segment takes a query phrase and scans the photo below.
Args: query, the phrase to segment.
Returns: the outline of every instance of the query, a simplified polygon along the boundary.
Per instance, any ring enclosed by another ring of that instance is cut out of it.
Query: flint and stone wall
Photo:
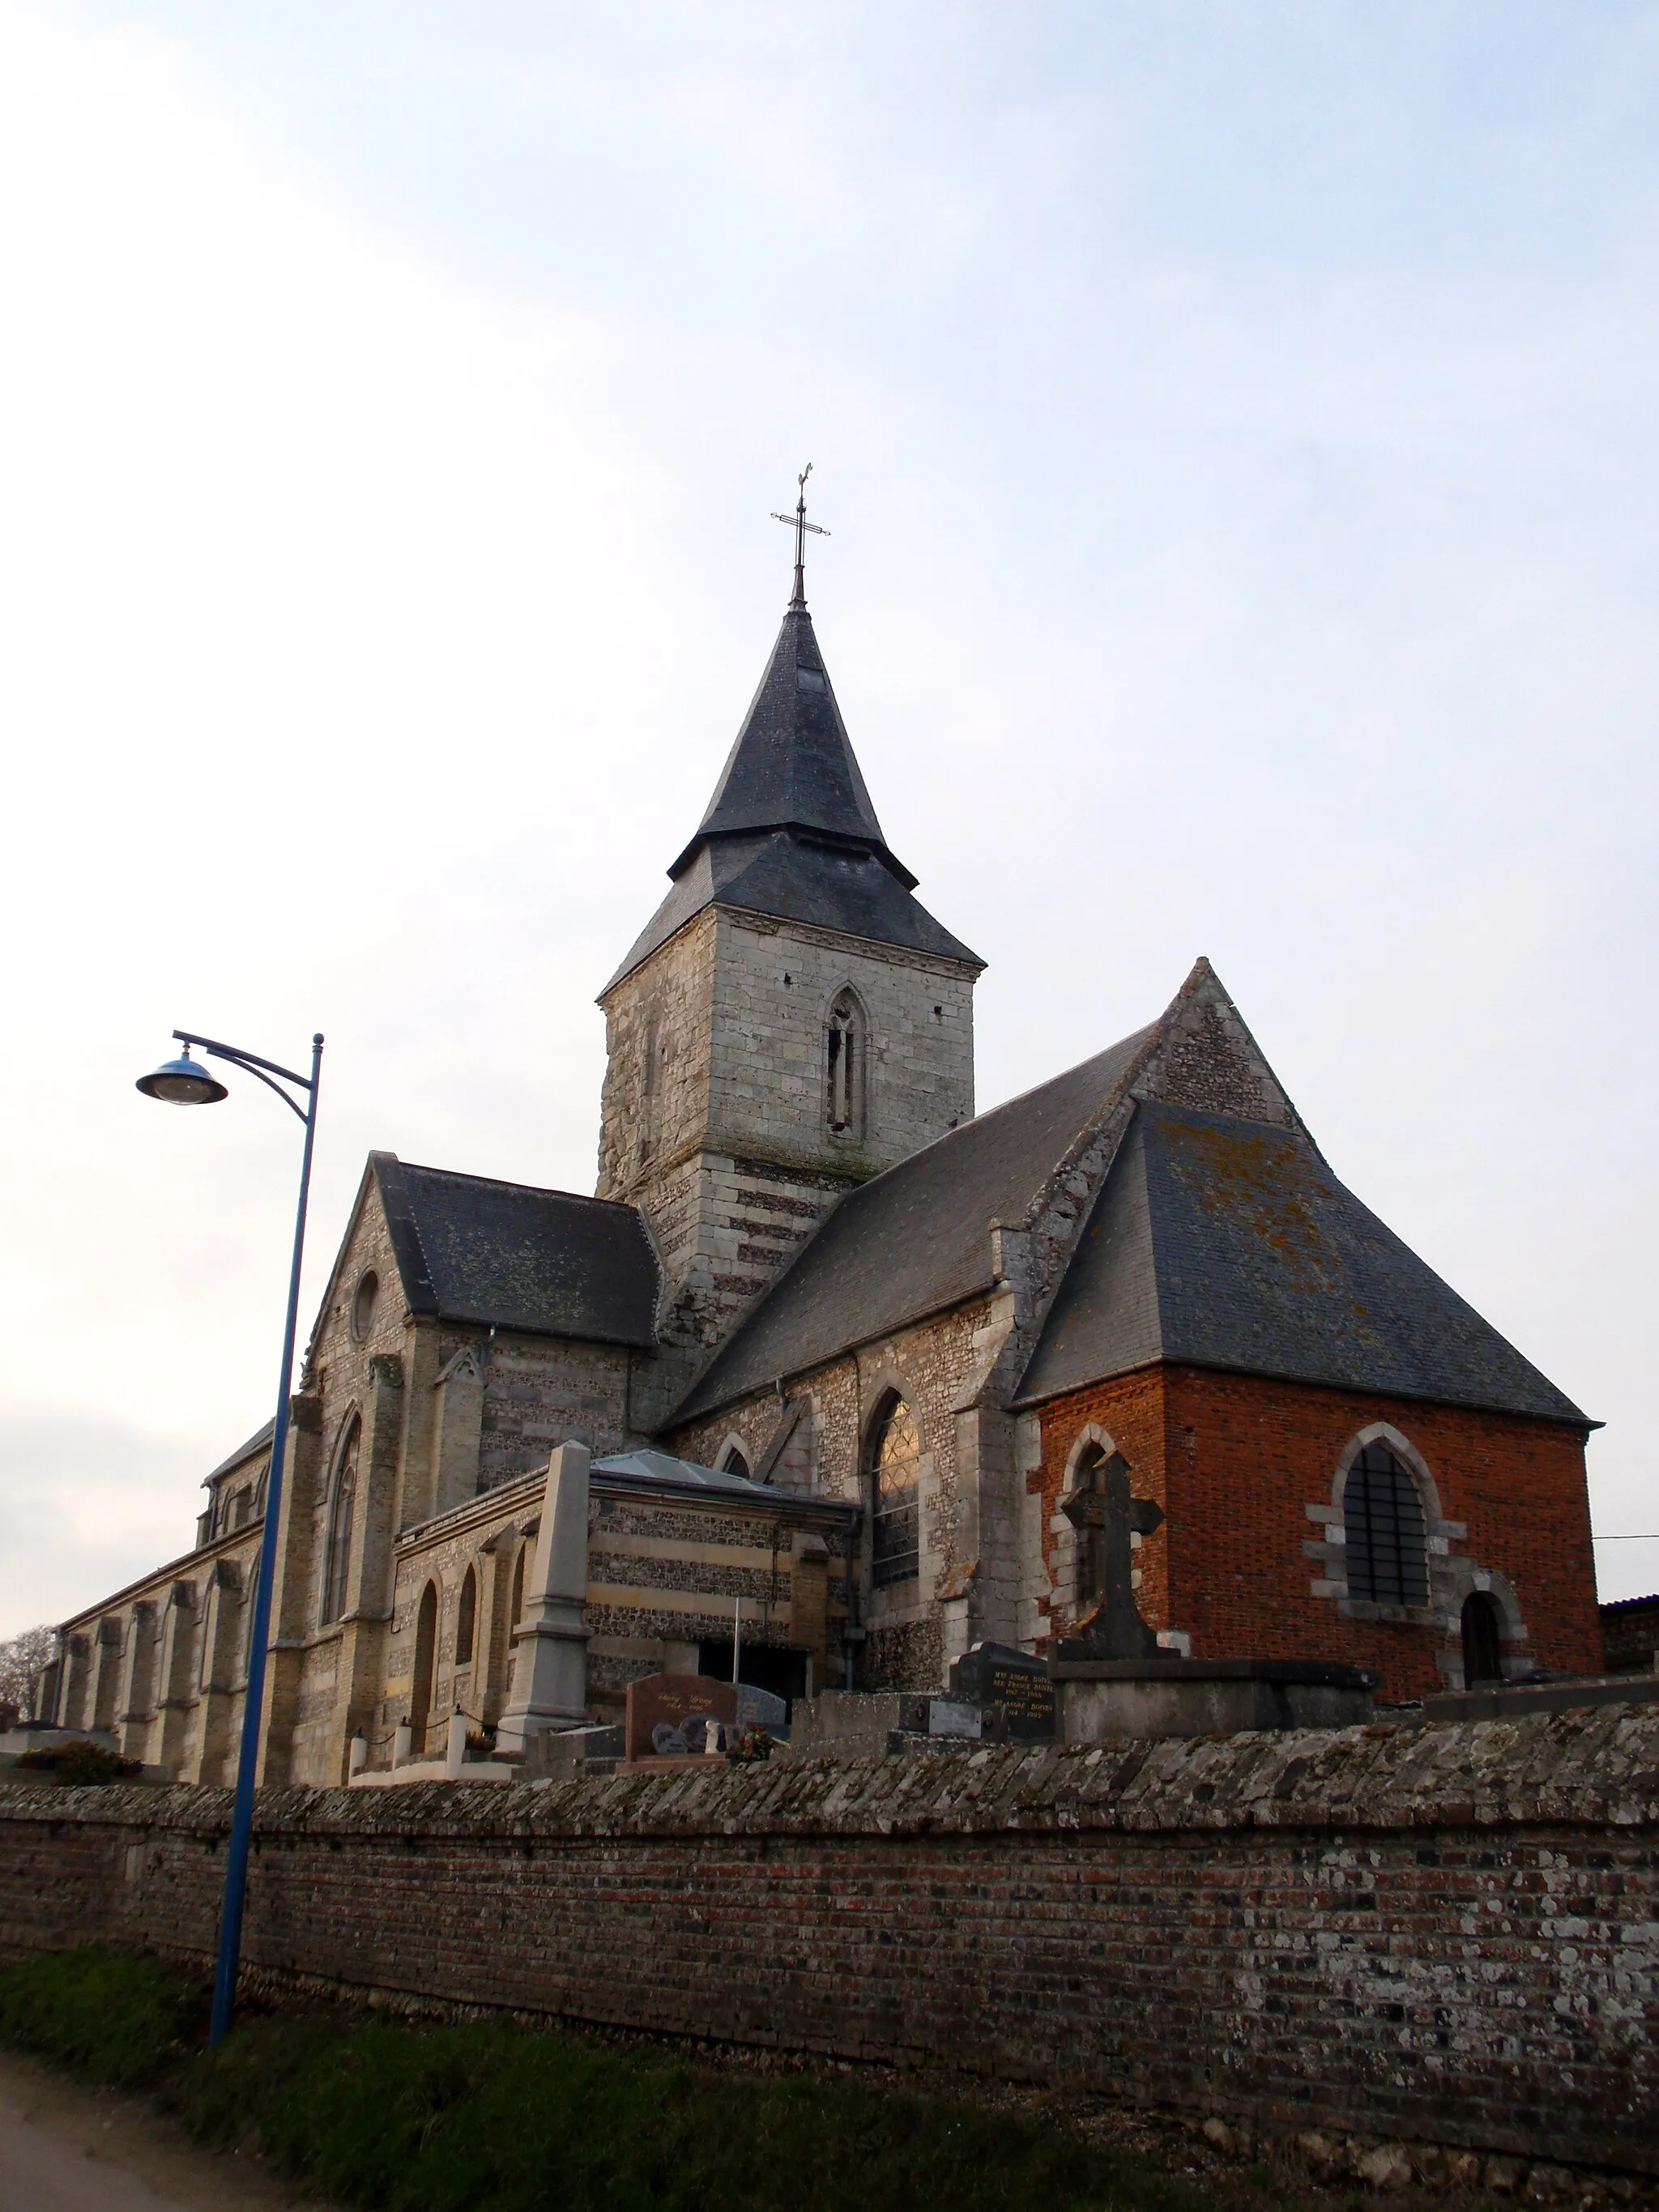
[[[1659,1715],[1625,1705],[1496,1723],[1304,1732],[1028,1753],[1002,1750],[583,1780],[524,1789],[270,1793],[258,1808],[244,1960],[275,1982],[325,1983],[395,2001],[484,2008],[1085,2087],[1121,2100],[1248,2116],[1258,2127],[1335,2129],[1659,2173]],[[223,1792],[0,1789],[0,1948],[12,1955],[100,1936],[206,1961],[213,1948],[229,1800]]]

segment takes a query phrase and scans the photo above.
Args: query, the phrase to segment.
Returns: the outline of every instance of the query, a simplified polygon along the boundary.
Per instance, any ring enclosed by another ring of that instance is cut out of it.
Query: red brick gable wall
[[[1467,1535],[1449,1540],[1450,1559],[1507,1578],[1528,1635],[1512,1652],[1548,1668],[1591,1673],[1601,1663],[1583,1443],[1577,1432],[1556,1424],[1188,1367],[1145,1369],[1050,1402],[1041,1409],[1042,1461],[1029,1483],[1042,1494],[1046,1561],[1056,1575],[1064,1542],[1051,1527],[1076,1439],[1091,1422],[1110,1436],[1130,1464],[1135,1495],[1153,1498],[1165,1509],[1165,1525],[1141,1547],[1140,1609],[1152,1626],[1187,1632],[1194,1656],[1302,1658],[1343,1662],[1378,1670],[1384,1698],[1416,1698],[1449,1686],[1440,1657],[1458,1649],[1455,1615],[1433,1621],[1351,1619],[1310,1587],[1330,1571],[1304,1547],[1322,1542],[1325,1532],[1304,1509],[1330,1500],[1340,1455],[1362,1429],[1385,1422],[1417,1449],[1433,1479],[1444,1521],[1466,1523]],[[1067,1591],[1060,1587],[1050,1611],[1058,1615]]]

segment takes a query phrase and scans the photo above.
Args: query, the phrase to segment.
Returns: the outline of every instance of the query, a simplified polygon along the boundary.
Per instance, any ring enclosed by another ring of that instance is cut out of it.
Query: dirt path
[[[256,2164],[238,2156],[199,2149],[173,2123],[137,2099],[81,2085],[14,2053],[0,2051],[0,2204],[8,2212],[323,2212],[315,2200],[302,2199]]]

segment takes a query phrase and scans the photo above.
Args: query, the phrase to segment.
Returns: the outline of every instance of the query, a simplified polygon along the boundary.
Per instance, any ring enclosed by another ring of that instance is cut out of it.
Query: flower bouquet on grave
[[[736,1766],[764,1762],[771,1756],[775,1741],[763,1727],[752,1726],[740,1732],[725,1754],[729,1763]]]

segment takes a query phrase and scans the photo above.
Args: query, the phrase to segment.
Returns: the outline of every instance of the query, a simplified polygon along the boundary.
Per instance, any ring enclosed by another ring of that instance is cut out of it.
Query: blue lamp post
[[[191,1055],[191,1044],[264,1081],[301,1119],[305,1131],[281,1367],[248,1654],[247,1676],[210,2033],[210,2047],[216,2047],[229,2030],[234,2013],[260,1731],[285,1450],[288,1434],[302,1257],[324,1038],[313,1036],[309,1078],[224,1043],[175,1030],[183,1054],[137,1080],[137,1089],[150,1097],[180,1105],[217,1103],[228,1095],[225,1085]],[[303,1106],[284,1085],[296,1086],[305,1099]]]

